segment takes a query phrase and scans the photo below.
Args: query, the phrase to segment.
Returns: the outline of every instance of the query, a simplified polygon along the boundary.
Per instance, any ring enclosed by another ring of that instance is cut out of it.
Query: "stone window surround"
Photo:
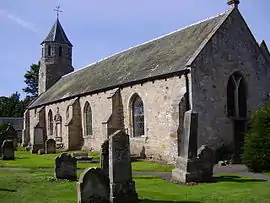
[[[54,126],[53,121],[53,116],[51,108],[48,112],[48,129],[49,135],[53,135],[53,130]]]
[[[143,111],[145,112],[146,107],[145,106],[145,102],[141,95],[136,92],[132,94],[129,100],[128,107],[128,112],[129,124],[129,128],[125,131],[129,132],[130,136],[130,138],[133,140],[137,140],[146,139],[149,137],[146,134],[146,128],[145,113],[144,116],[144,134],[140,136],[135,137],[134,135],[134,131],[133,124],[134,126],[133,115],[133,106],[134,98],[135,100],[137,96],[138,97],[142,100],[143,106]]]
[[[84,105],[83,112],[83,138],[90,139],[90,138],[94,138],[93,133],[93,114],[91,106],[89,101],[86,101]],[[91,131],[92,133],[88,135],[87,132],[87,120],[86,118],[87,114],[86,110],[87,112],[88,107],[90,107],[91,113]]]

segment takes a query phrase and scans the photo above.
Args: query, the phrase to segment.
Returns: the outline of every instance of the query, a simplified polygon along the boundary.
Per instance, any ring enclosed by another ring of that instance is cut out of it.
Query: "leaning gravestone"
[[[122,202],[134,203],[138,202],[138,196],[135,187],[135,183],[132,179],[132,174],[131,159],[130,150],[129,135],[119,130],[109,137],[109,168],[110,190],[110,201],[113,203],[124,203]]]
[[[51,154],[56,153],[56,141],[52,139],[50,139],[46,141],[45,144],[45,154]]]
[[[70,154],[66,153],[63,153],[55,159],[55,175],[57,179],[78,180],[77,179],[77,173],[76,175],[77,169],[77,165],[76,158],[72,157]]]
[[[77,183],[77,191],[78,203],[110,203],[109,194],[110,196],[109,183],[109,179],[107,175],[105,174],[101,168],[90,168],[85,170],[83,174],[81,175],[79,180]]]
[[[12,141],[8,140],[4,140],[4,142],[3,142],[1,147],[2,155],[2,159],[5,160],[14,160],[14,146]]]
[[[109,174],[109,140],[105,140],[103,144],[101,146],[101,151],[100,162],[100,166],[104,173],[108,176]]]

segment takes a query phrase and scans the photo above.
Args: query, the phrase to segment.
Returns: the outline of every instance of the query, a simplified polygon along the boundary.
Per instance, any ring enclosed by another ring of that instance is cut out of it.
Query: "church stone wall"
[[[235,10],[220,28],[195,61],[191,68],[192,88],[192,108],[199,113],[199,146],[203,144],[207,144],[214,149],[218,148],[222,143],[230,145],[233,141],[233,123],[227,116],[227,83],[231,74],[236,71],[240,71],[246,79],[248,91],[247,94],[247,104],[248,116],[250,116],[258,107],[262,105],[266,98],[269,90],[270,80],[270,67],[266,62],[256,42],[241,18],[237,10]]]
[[[177,77],[169,78],[165,80],[158,80],[140,85],[136,85],[122,89],[121,94],[123,102],[124,123],[126,131],[131,137],[130,141],[132,154],[140,154],[143,150],[149,159],[151,157],[165,161],[172,164],[178,154],[178,143],[179,113],[179,104],[186,91],[185,77],[183,75],[181,78]],[[135,93],[139,95],[143,101],[144,105],[144,112],[145,130],[144,128],[145,135],[141,137],[133,137],[132,128],[131,101],[132,97]]]
[[[144,150],[147,157],[162,160],[172,164],[178,154],[179,131],[179,123],[183,121],[179,119],[179,105],[183,96],[186,92],[186,84],[185,75],[171,78],[149,82],[124,88],[119,90],[113,90],[92,95],[84,96],[78,98],[81,113],[81,125],[73,126],[72,131],[77,131],[78,135],[82,132],[82,149],[99,151],[102,143],[106,139],[103,127],[103,123],[108,121],[109,118],[117,118],[117,123],[122,126],[111,126],[116,128],[120,127],[123,128],[122,123],[124,124],[124,129],[131,137],[131,153],[139,155]],[[144,105],[145,127],[145,135],[141,137],[132,137],[132,122],[131,107],[132,97],[135,93],[139,95],[143,101]],[[65,150],[69,148],[68,131],[68,127],[67,110],[69,105],[75,101],[70,100],[45,106],[45,112],[46,128],[48,129],[48,112],[52,109],[53,119],[56,114],[58,107],[62,120],[62,136]],[[85,135],[84,107],[87,100],[91,106],[92,114],[93,135]],[[30,134],[33,134],[33,127],[36,125],[37,119],[34,114],[35,110],[31,109],[29,112],[30,118]],[[55,123],[53,136],[47,134],[48,138],[54,138],[55,132]],[[113,115],[117,113],[123,115]],[[74,136],[77,133],[73,132]],[[72,113],[74,115],[80,115]]]

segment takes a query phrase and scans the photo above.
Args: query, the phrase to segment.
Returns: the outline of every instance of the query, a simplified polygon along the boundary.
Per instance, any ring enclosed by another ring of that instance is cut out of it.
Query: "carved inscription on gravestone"
[[[132,179],[132,172],[131,161],[130,150],[129,135],[122,131],[118,130],[109,138],[109,167],[110,189],[110,201],[113,203],[119,203],[126,202],[133,203],[138,202],[138,196],[135,189],[135,183]]]
[[[63,153],[55,159],[55,175],[57,179],[78,180],[77,179],[77,163],[76,158],[72,157],[71,155],[66,153]]]
[[[109,179],[107,175],[105,174],[101,168],[89,168],[84,171],[84,172],[80,177],[80,178],[77,184],[77,191],[78,203],[92,203],[90,202],[97,203],[109,203]]]

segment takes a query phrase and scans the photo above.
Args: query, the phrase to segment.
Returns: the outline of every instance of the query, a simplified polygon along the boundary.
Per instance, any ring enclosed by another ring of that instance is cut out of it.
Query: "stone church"
[[[72,45],[64,31],[58,18],[53,26],[48,35],[42,43],[42,55],[40,61],[39,84],[39,96],[28,106],[24,116],[23,145],[31,145],[34,152],[43,147],[44,142],[49,138],[55,139],[58,147],[70,150],[85,149],[99,151],[103,141],[119,128],[130,134],[131,150],[132,154],[139,154],[144,153],[146,157],[159,159],[172,164],[180,151],[179,144],[183,138],[183,123],[185,111],[192,109],[198,113],[198,147],[205,144],[215,150],[222,145],[228,146],[233,145],[236,151],[242,146],[244,137],[251,114],[269,98],[268,90],[270,86],[270,55],[265,41],[257,42],[246,23],[238,8],[239,0],[228,0],[228,9],[223,13],[126,50],[75,71],[72,65]]]

